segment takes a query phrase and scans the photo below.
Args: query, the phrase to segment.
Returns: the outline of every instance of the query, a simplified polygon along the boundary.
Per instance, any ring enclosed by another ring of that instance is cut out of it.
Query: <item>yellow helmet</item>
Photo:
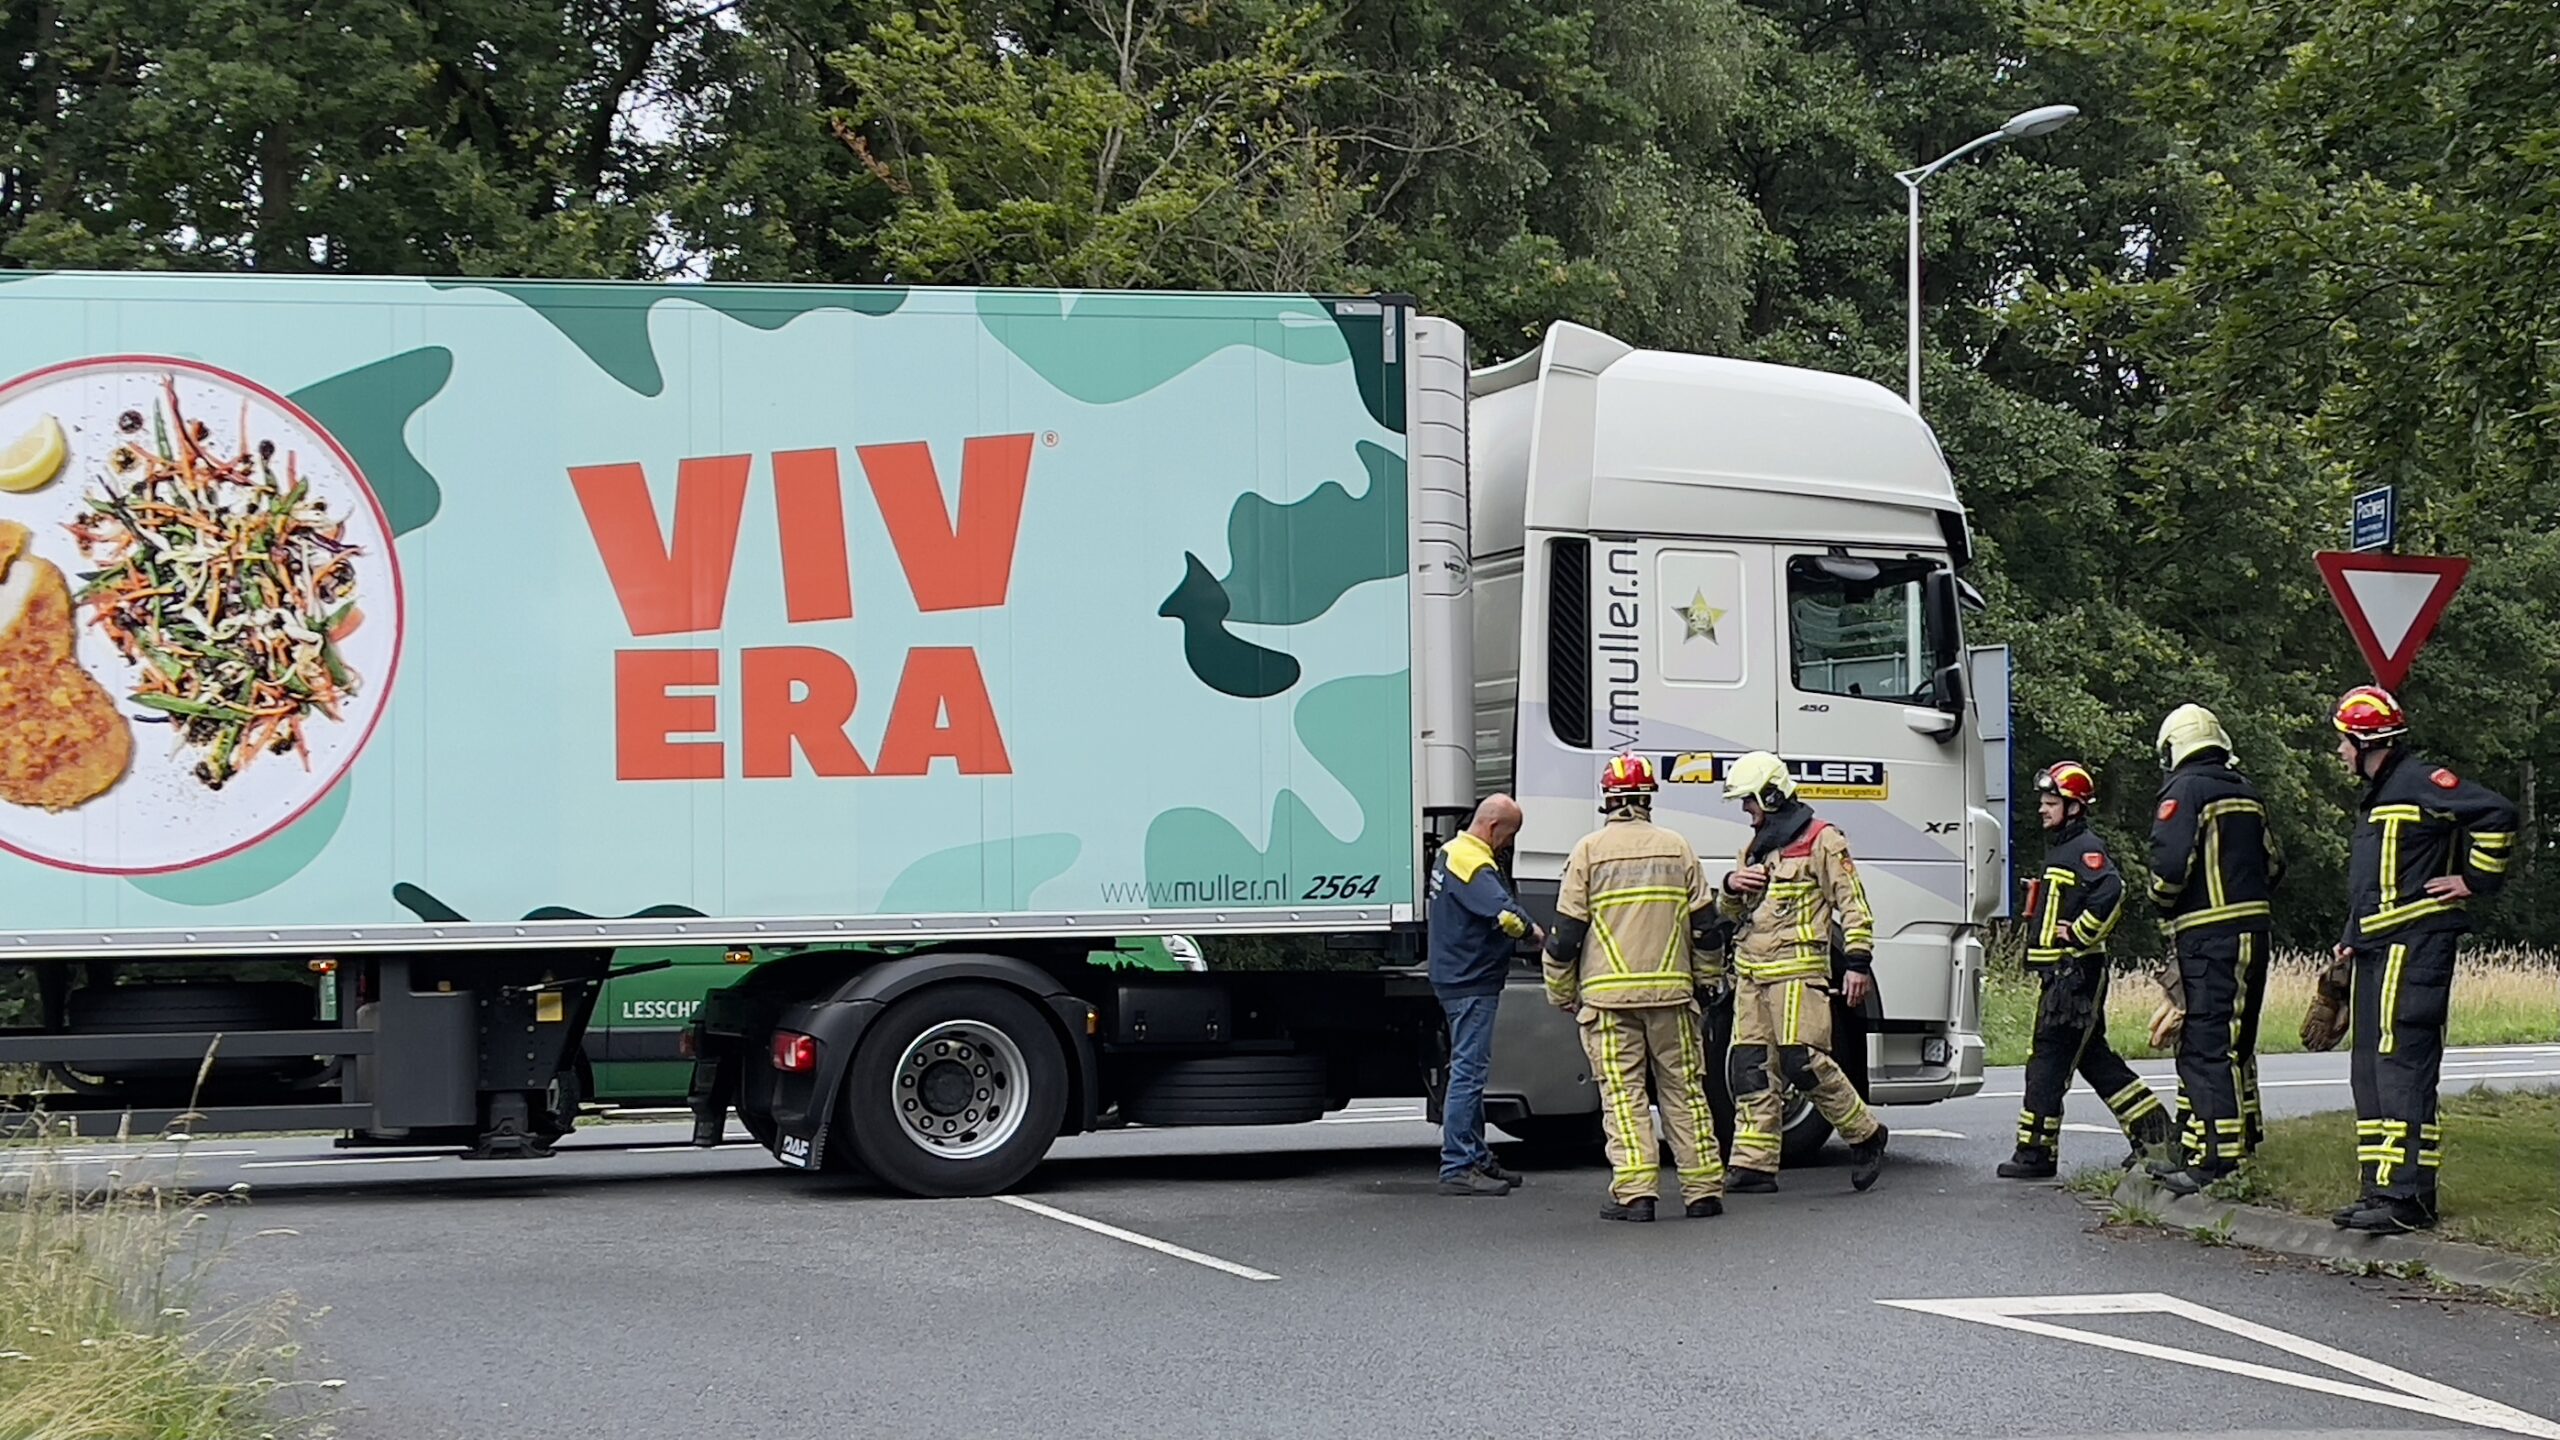
[[[1792,798],[1797,787],[1793,775],[1776,755],[1765,751],[1754,751],[1738,757],[1726,771],[1723,780],[1723,794],[1727,800],[1760,799],[1765,803],[1772,792],[1783,798]]]
[[[2216,747],[2228,753],[2234,749],[2231,738],[2214,714],[2204,707],[2189,702],[2173,710],[2163,719],[2155,742],[2163,769],[2174,768],[2201,750]]]

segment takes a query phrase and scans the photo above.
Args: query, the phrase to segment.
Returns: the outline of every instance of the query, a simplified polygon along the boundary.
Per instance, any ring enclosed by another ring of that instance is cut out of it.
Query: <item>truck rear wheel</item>
[[[850,1063],[837,1117],[862,1168],[897,1189],[929,1198],[996,1194],[1024,1178],[1043,1158],[1063,1122],[1068,1084],[1064,1057],[1048,1023],[1028,1000],[1009,990],[987,984],[953,984],[927,988],[894,1003],[864,1035]]]

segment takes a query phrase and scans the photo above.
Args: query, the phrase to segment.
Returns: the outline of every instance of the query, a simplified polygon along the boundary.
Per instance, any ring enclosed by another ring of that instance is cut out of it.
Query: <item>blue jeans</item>
[[[1493,1159],[1484,1139],[1484,1096],[1492,1047],[1496,1012],[1500,996],[1496,994],[1439,997],[1448,1025],[1450,1055],[1443,1109],[1442,1179],[1457,1179]]]

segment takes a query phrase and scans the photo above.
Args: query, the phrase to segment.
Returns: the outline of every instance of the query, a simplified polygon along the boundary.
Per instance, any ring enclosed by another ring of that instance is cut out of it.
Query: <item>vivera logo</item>
[[[718,649],[678,646],[621,649],[615,655],[615,767],[620,781],[790,779],[801,757],[819,777],[921,776],[943,758],[965,775],[1010,774],[1009,757],[974,646],[921,646],[908,649],[875,756],[863,756],[848,732],[861,693],[852,664],[835,650],[811,646],[757,647],[738,652],[732,681]],[[662,526],[639,462],[574,466],[567,473],[633,638],[713,634],[724,624],[755,456],[727,455],[679,460],[673,519]],[[855,454],[916,606],[925,614],[1005,607],[1036,437],[1016,434],[965,439],[956,514],[947,508],[933,453],[924,442],[857,446]],[[839,452],[829,448],[776,452],[769,457],[785,618],[792,625],[851,621],[856,612]],[[731,682],[739,688],[740,731],[735,748],[717,734],[719,698],[703,691]]]

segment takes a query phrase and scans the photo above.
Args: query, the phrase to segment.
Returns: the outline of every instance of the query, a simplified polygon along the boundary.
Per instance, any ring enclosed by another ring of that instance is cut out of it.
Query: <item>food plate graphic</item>
[[[386,711],[406,620],[401,582],[387,518],[352,458],[310,415],[258,383],[196,360],[120,354],[52,366],[0,384],[0,848],[58,869],[139,876],[189,869],[250,849],[290,825],[345,777]]]

